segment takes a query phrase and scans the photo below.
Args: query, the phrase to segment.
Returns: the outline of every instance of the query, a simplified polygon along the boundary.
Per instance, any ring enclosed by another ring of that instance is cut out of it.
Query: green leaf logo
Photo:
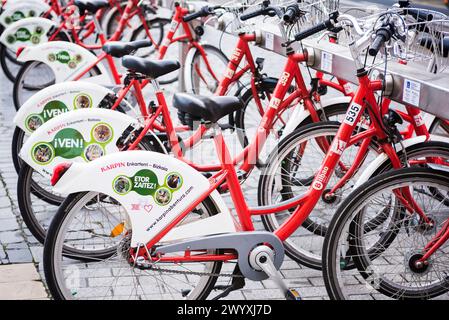
[[[19,20],[24,19],[25,17],[24,13],[21,12],[21,11],[17,11],[15,12],[11,15],[11,19],[14,23],[15,22]]]
[[[53,146],[56,152],[56,156],[62,157],[66,159],[72,159],[82,154],[85,146],[85,142],[81,133],[76,130],[71,128],[66,128],[68,129],[64,129],[57,133],[52,143]]]
[[[42,111],[41,116],[44,120],[44,122],[46,122],[54,117],[66,112],[69,111],[66,105],[60,101],[56,100],[55,100],[46,104]]]
[[[61,63],[66,64],[68,64],[70,60],[71,60],[70,55],[67,51],[62,51],[56,54],[56,60]]]
[[[15,36],[18,41],[25,42],[31,39],[31,34],[29,30],[25,28],[19,28],[16,32]]]

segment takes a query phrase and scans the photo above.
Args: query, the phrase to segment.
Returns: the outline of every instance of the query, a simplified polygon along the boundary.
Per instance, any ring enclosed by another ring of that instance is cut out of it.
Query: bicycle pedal
[[[285,297],[288,300],[294,300],[299,301],[297,300],[302,300],[299,293],[298,293],[296,289],[290,289],[286,292]]]
[[[182,297],[185,297],[189,295],[191,291],[190,289],[182,289],[181,292]]]
[[[231,286],[229,285],[218,285],[214,286],[213,290],[217,290],[218,292],[218,290],[222,291],[227,289]]]

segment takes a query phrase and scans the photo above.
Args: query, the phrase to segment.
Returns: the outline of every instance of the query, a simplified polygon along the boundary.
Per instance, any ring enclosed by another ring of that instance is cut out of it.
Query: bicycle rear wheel
[[[44,248],[44,270],[48,286],[52,295],[56,299],[153,299],[160,300],[189,298],[190,299],[206,299],[217,281],[217,276],[210,276],[220,272],[222,263],[218,261],[179,264],[164,262],[152,264],[153,269],[139,268],[130,261],[130,236],[132,229],[125,223],[121,235],[114,237],[110,236],[112,229],[128,220],[126,209],[115,200],[92,192],[71,194],[60,207],[50,227]],[[209,217],[217,213],[217,209],[210,200],[206,199],[186,218],[187,222]],[[110,255],[101,254],[105,248],[109,249]],[[90,262],[80,261],[80,257],[84,260],[88,255]],[[217,250],[212,250],[209,254],[218,254]],[[74,249],[74,253],[67,252]],[[178,255],[185,255],[182,251]],[[193,273],[187,275],[186,271]]]
[[[47,65],[38,61],[29,61],[24,64],[20,70],[14,83],[13,92],[13,100],[16,111],[32,96],[39,91],[51,85],[55,84],[56,76],[51,68]],[[92,77],[100,74],[98,67],[94,67],[87,73],[86,77]]]
[[[22,63],[17,61],[14,54],[15,53],[10,50],[9,50],[2,44],[0,44],[0,62],[3,72],[4,72],[6,77],[12,82],[14,82],[19,71],[21,66],[23,65]]]
[[[449,279],[447,275],[449,270],[449,244],[445,243],[428,259],[428,265],[418,269],[415,262],[423,255],[425,245],[441,230],[449,218],[449,209],[440,197],[435,197],[433,190],[438,190],[446,195],[446,201],[449,194],[449,172],[413,167],[388,172],[372,179],[355,190],[340,206],[332,219],[323,247],[323,275],[328,293],[331,299],[357,299],[361,298],[376,299],[431,299],[445,294],[446,300],[449,289]],[[426,224],[416,213],[410,213],[404,206],[404,202],[393,191],[408,187],[414,199],[432,221],[433,225]],[[367,231],[365,227],[366,222],[379,212],[388,210],[389,219],[377,228]],[[351,259],[357,267],[348,270],[345,263]]]
[[[20,169],[17,187],[17,198],[21,215],[25,223],[32,234],[40,243],[44,243],[49,226],[60,204],[64,201],[65,197],[54,192],[48,177],[44,177],[27,164],[25,162]],[[154,147],[149,140],[145,139],[139,145],[140,150],[154,151]]]

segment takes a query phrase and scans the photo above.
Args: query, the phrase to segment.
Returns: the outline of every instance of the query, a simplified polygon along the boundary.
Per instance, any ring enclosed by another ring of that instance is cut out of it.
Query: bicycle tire
[[[49,290],[55,300],[61,300],[73,298],[73,294],[66,289],[67,282],[59,276],[61,273],[58,266],[58,260],[56,256],[60,254],[58,247],[63,251],[64,244],[59,244],[60,239],[60,235],[63,231],[64,224],[66,219],[70,219],[71,210],[76,206],[77,202],[82,201],[84,197],[90,196],[88,192],[76,193],[68,196],[58,210],[50,226],[44,248],[44,272]],[[217,280],[218,276],[207,276],[203,282],[202,287],[188,293],[192,295],[195,294],[194,299],[206,299],[213,289]],[[202,204],[207,211],[208,216],[214,215],[219,211],[208,197]],[[210,272],[216,274],[220,272],[222,265],[221,261],[208,262],[211,263]],[[218,254],[219,250],[214,250],[213,253]],[[62,255],[67,256],[67,252],[62,252]],[[84,261],[79,264],[83,265]],[[171,285],[166,288],[170,289]],[[160,279],[163,279],[161,274]],[[97,299],[100,297],[94,297]]]
[[[210,64],[209,56],[215,55],[222,64],[223,69],[221,73],[217,71],[218,67],[215,63],[211,64],[211,68],[213,68],[216,73],[217,81],[214,86],[211,86],[211,88],[207,88],[207,92],[202,92],[199,87],[195,84],[195,80],[197,73],[195,69],[195,65],[196,61],[200,60],[200,61],[204,60],[203,56],[200,51],[196,48],[191,50],[195,50],[191,61],[186,61],[186,64],[189,64],[189,68],[185,68],[185,76],[184,76],[186,91],[193,94],[200,95],[205,95],[207,96],[215,94],[217,88],[220,80],[224,73],[229,63],[229,60],[225,54],[218,48],[214,46],[207,44],[201,44]],[[198,76],[199,81],[203,83],[208,80],[213,81],[214,79],[213,75],[209,74],[207,79],[205,79],[202,81],[200,76]],[[205,85],[209,86],[212,85],[208,83]],[[207,70],[208,74],[210,72]]]
[[[411,167],[387,172],[370,180],[355,190],[351,195],[345,199],[336,212],[329,227],[329,230],[325,238],[323,249],[323,275],[326,288],[331,299],[342,300],[350,298],[349,294],[344,294],[341,283],[343,275],[338,271],[340,262],[337,262],[337,254],[341,258],[341,253],[338,247],[339,240],[342,233],[348,223],[352,225],[361,219],[361,211],[358,210],[362,205],[366,204],[370,197],[383,190],[389,190],[395,186],[406,185],[413,183],[430,183],[442,186],[446,189],[449,189],[449,176],[448,172],[424,168]],[[380,293],[390,298],[403,299],[413,299],[434,298],[449,291],[449,285],[447,280],[442,279],[442,283],[438,283],[428,287],[421,287],[415,290],[407,290],[402,288],[399,292],[395,292],[394,287],[391,282],[388,282],[379,278],[375,280],[375,287],[371,291]],[[357,248],[358,241],[346,251],[351,251],[352,259],[356,259],[357,270],[362,276],[365,281],[371,283],[374,279],[368,270],[370,260],[378,258],[378,256],[372,257],[362,248]],[[403,270],[400,266],[398,269]],[[345,232],[345,239],[347,235]]]
[[[16,66],[20,66],[23,64],[19,62],[10,54],[10,53],[8,49],[2,44],[0,44],[0,64],[3,71],[5,75],[10,82],[14,83],[16,77],[8,64],[12,64]]]

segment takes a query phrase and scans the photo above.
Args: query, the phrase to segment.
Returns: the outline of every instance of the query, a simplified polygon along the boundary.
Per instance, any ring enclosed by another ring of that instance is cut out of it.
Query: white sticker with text
[[[329,73],[333,73],[332,72],[333,55],[332,54],[324,51],[322,51],[321,56],[321,67],[322,71]]]
[[[274,34],[267,32],[265,36],[265,45],[266,49],[270,50],[274,50]]]
[[[346,142],[341,140],[337,138],[335,138],[332,144],[331,148],[331,152],[336,153],[334,154],[342,155],[346,147]]]
[[[349,125],[353,126],[359,116],[359,114],[362,109],[363,108],[359,105],[355,103],[352,103],[346,114],[344,122],[345,123]]]
[[[419,106],[420,102],[420,98],[421,84],[418,82],[407,79],[405,79],[403,91],[403,101],[410,104],[414,106]]]

